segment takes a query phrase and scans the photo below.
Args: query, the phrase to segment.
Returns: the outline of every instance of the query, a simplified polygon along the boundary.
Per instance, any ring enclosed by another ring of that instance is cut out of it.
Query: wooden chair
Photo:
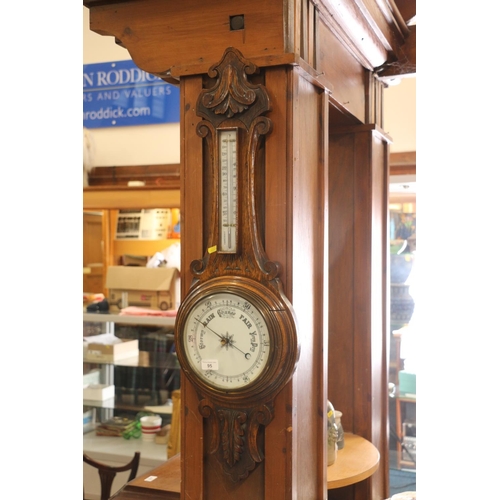
[[[114,478],[118,472],[125,472],[130,470],[130,474],[128,480],[129,481],[133,480],[136,476],[138,470],[140,457],[140,452],[135,452],[134,456],[130,462],[122,466],[110,466],[92,459],[84,453],[83,456],[83,461],[89,465],[97,469],[100,477],[101,487],[101,495],[100,500],[109,500],[111,493],[111,489]],[[85,493],[83,497],[85,499]]]

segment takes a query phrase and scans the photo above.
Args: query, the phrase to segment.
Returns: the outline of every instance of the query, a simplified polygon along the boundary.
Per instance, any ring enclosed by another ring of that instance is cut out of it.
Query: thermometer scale
[[[219,159],[220,198],[219,221],[219,251],[223,253],[236,253],[237,249],[238,207],[238,169],[237,146],[237,129],[228,129],[226,130],[219,130]]]

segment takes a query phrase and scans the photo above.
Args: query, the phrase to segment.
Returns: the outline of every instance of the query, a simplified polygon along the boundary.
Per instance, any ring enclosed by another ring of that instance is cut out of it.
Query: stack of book
[[[114,417],[110,419],[99,424],[95,429],[96,435],[101,436],[112,436],[121,437],[125,435],[129,435],[134,429],[137,425],[137,421],[124,417]]]

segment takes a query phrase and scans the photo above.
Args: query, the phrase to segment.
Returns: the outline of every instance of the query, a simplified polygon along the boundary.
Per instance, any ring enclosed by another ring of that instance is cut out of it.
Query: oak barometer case
[[[271,120],[264,115],[271,109],[268,93],[262,83],[251,83],[246,76],[258,74],[258,68],[234,48],[227,48],[219,63],[210,68],[208,75],[216,83],[199,94],[196,112],[202,118],[197,127],[197,134],[205,140],[206,168],[205,196],[210,217],[206,231],[207,248],[203,257],[190,263],[193,282],[177,313],[175,329],[175,338],[180,367],[199,395],[199,411],[206,420],[207,452],[216,455],[225,472],[235,481],[245,478],[265,456],[262,446],[264,429],[274,416],[274,399],[290,379],[295,369],[299,354],[296,320],[291,303],[284,294],[279,276],[280,266],[267,258],[262,242],[265,206],[261,195],[265,181],[262,150],[265,146],[264,136],[272,130]]]

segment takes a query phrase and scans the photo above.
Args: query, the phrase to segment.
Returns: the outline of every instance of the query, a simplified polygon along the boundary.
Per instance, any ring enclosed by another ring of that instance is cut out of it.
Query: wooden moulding
[[[129,181],[143,181],[145,186],[154,186],[167,187],[173,189],[175,188],[180,189],[180,164],[160,164],[157,165],[119,166],[95,167],[89,174],[89,186],[127,186]]]
[[[180,208],[180,193],[179,189],[169,188],[157,186],[146,187],[108,186],[99,186],[83,188],[83,210],[138,209],[160,208],[164,207],[175,208]]]
[[[391,153],[389,159],[390,175],[416,175],[416,152],[413,151],[409,152]]]
[[[163,207],[180,208],[180,164],[166,165],[147,165],[114,167],[96,167],[89,173],[89,186],[83,188],[83,210],[130,209],[142,209]],[[143,182],[145,186],[128,186],[128,181],[138,181]]]

